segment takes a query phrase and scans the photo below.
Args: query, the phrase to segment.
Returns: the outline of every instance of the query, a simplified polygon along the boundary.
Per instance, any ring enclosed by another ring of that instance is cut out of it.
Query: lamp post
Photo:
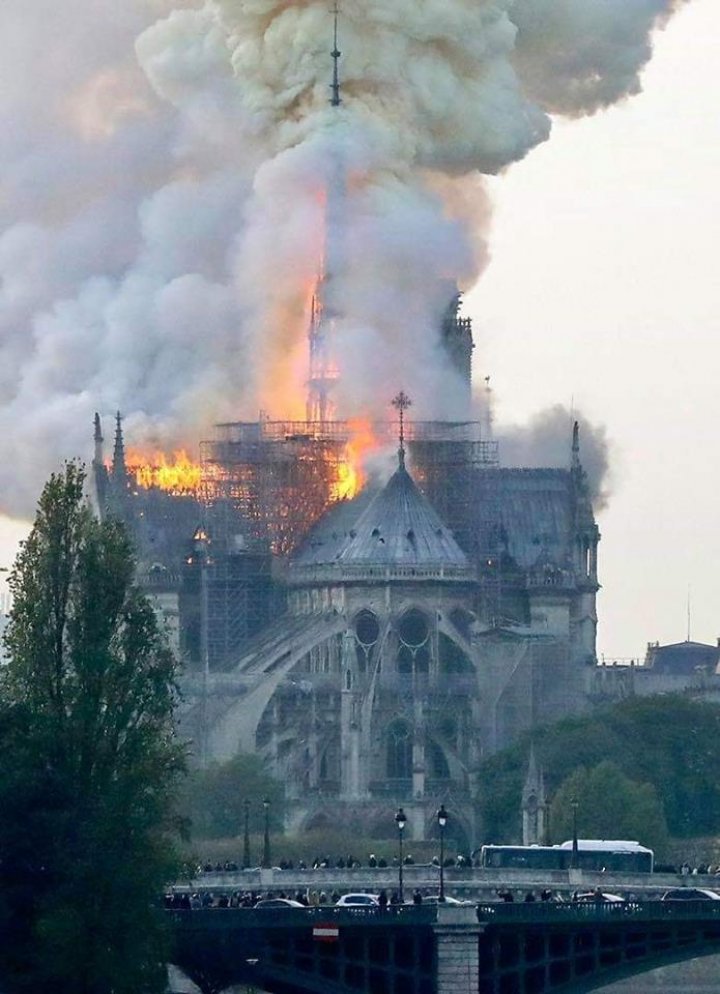
[[[271,864],[270,839],[269,828],[269,814],[270,802],[267,797],[263,800],[264,816],[264,831],[263,852],[261,864],[262,868],[270,868]]]
[[[242,868],[245,869],[249,868],[250,864],[250,848],[249,825],[249,821],[250,803],[249,799],[244,799],[244,824],[243,847],[243,853]]]
[[[578,865],[578,836],[577,821],[578,801],[576,797],[571,798],[572,818],[572,844],[571,861],[570,865],[572,869],[576,869]]]
[[[444,834],[449,816],[443,804],[437,811],[437,820],[440,836],[440,879],[439,902],[445,902],[444,879]]]
[[[395,821],[398,829],[399,851],[399,899],[401,905],[404,901],[403,882],[403,833],[407,823],[407,819],[402,807],[400,807],[395,816]]]

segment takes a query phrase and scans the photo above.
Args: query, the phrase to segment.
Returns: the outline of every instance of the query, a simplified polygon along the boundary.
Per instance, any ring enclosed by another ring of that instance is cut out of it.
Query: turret
[[[600,535],[594,516],[587,477],[580,458],[580,442],[579,423],[575,421],[573,427],[571,462],[571,476],[573,485],[576,556],[575,567],[581,582],[589,583],[597,588],[598,547]]]
[[[579,426],[577,420],[573,426],[571,462],[571,471],[574,526],[574,569],[580,596],[575,606],[573,624],[577,658],[593,664],[596,659],[596,642],[597,620],[596,596],[599,589],[598,574],[598,549],[600,533],[595,520],[587,477],[581,463]]]

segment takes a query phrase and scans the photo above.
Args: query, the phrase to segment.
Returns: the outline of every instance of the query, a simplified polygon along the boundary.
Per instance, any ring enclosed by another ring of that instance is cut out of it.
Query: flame
[[[146,454],[130,450],[127,459],[127,466],[138,487],[145,489],[156,488],[177,495],[186,495],[195,494],[199,491],[202,481],[202,466],[192,461],[185,450],[181,449],[175,452],[169,458],[162,452]]]
[[[367,454],[377,448],[379,444],[374,434],[372,424],[368,421],[361,418],[350,421],[351,437],[346,446],[342,457],[338,464],[337,479],[331,487],[330,497],[333,501],[350,500],[360,492],[367,481],[367,475],[364,464]]]

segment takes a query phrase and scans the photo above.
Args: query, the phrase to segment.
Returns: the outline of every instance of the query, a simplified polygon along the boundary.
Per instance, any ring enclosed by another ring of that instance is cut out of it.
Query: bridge
[[[657,967],[720,952],[720,902],[700,901],[665,902],[651,901],[618,904],[490,903],[476,906],[402,906],[379,909],[325,907],[301,909],[217,909],[168,912],[174,935],[174,962],[207,994],[216,994],[237,983],[276,994],[545,994],[564,990],[579,994]]]
[[[466,867],[445,867],[444,875],[447,892],[459,897],[481,902],[494,899],[499,889],[513,889],[518,897],[530,890],[537,892],[546,889],[569,897],[573,891],[603,890],[645,900],[659,897],[667,890],[681,886],[718,889],[720,878],[714,875],[682,875],[678,873],[635,873],[597,872],[579,869],[559,870]],[[341,893],[361,891],[376,893],[383,889],[390,893],[398,888],[398,867],[368,867],[279,870],[255,868],[242,870],[204,873],[186,882],[180,882],[175,889],[181,891],[207,891],[217,894],[244,891],[293,894],[297,891],[314,891],[329,894],[336,890]],[[439,867],[429,864],[412,864],[402,868],[406,890],[438,891]]]

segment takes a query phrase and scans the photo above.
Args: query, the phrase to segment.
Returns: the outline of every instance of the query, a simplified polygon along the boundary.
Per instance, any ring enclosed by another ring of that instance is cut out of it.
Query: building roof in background
[[[656,673],[674,675],[690,675],[702,669],[711,674],[717,671],[720,660],[720,647],[691,641],[686,641],[679,643],[662,646],[656,643],[649,643],[644,663],[644,666]]]

